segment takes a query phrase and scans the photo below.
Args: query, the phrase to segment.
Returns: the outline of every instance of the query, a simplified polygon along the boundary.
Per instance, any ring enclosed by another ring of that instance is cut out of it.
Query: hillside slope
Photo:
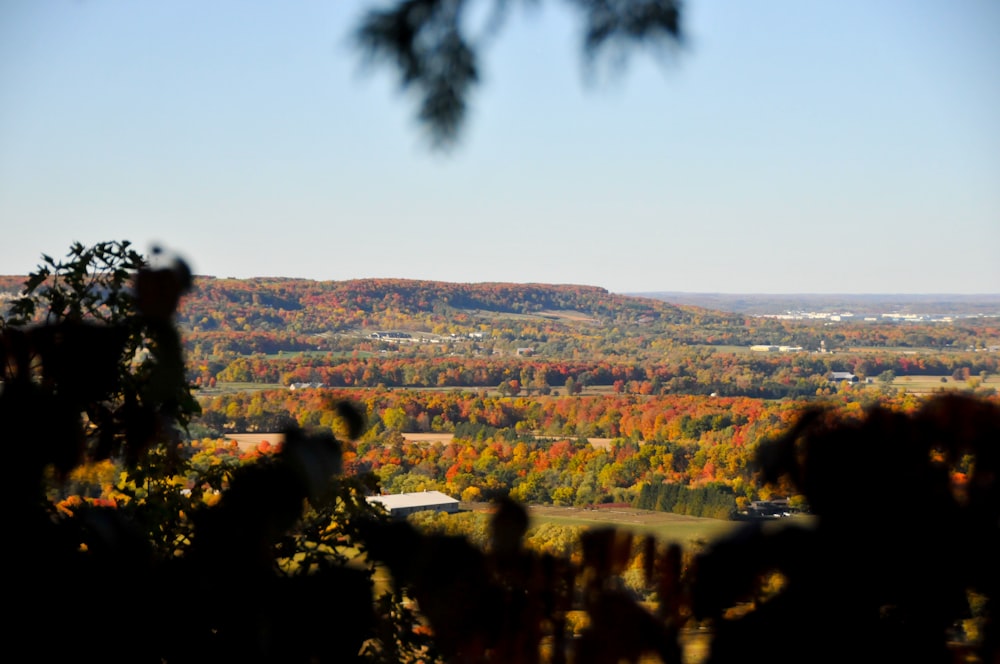
[[[563,356],[599,340],[606,345],[637,348],[653,339],[670,339],[684,343],[700,343],[712,339],[732,338],[734,342],[745,325],[745,317],[688,306],[677,306],[659,300],[612,294],[603,289],[589,286],[502,283],[456,283],[391,279],[331,281],[267,278],[242,280],[201,277],[180,307],[179,324],[189,335],[262,334],[297,336],[299,343],[282,349],[296,350],[329,345],[315,341],[317,336],[329,340],[339,335],[369,336],[375,333],[396,332],[430,341],[463,338],[529,346],[549,345],[549,352]]]

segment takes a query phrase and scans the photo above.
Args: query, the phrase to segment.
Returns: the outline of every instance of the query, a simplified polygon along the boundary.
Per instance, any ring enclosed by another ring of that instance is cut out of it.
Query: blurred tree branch
[[[467,115],[468,98],[479,79],[478,53],[482,48],[471,40],[466,19],[475,0],[399,0],[387,8],[370,10],[364,16],[355,34],[356,41],[370,63],[384,64],[397,71],[402,89],[415,91],[419,99],[418,120],[429,132],[433,144],[437,147],[449,147],[458,139]],[[583,49],[586,60],[591,64],[610,50],[621,64],[631,48],[646,44],[678,44],[682,38],[682,12],[679,0],[566,0],[584,16]],[[484,0],[493,4],[486,31],[491,35],[501,28],[512,4],[519,0]],[[537,5],[541,0],[520,0],[521,5]]]

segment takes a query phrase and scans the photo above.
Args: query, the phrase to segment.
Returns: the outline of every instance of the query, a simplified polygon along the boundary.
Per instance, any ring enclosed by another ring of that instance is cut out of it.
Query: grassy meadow
[[[955,381],[951,376],[901,376],[895,378],[892,383],[893,388],[916,394],[926,395],[941,390],[967,391],[971,389],[966,380]],[[989,377],[984,385],[989,387],[990,383]],[[978,380],[978,376],[974,378]]]
[[[678,514],[635,509],[630,507],[592,508],[544,506],[539,505],[528,508],[533,527],[546,522],[569,526],[581,526],[587,528],[612,526],[642,534],[651,534],[663,542],[676,542],[681,544],[695,540],[707,542],[731,532],[738,526],[739,522],[688,516]]]
[[[653,534],[659,541],[683,543],[693,541],[709,541],[732,532],[741,522],[687,516],[673,513],[643,510],[620,506],[595,508],[565,507],[546,505],[532,505],[528,507],[531,528],[537,527],[545,523],[592,528],[612,526],[642,534]],[[491,511],[491,506],[486,503],[462,503],[462,510]]]

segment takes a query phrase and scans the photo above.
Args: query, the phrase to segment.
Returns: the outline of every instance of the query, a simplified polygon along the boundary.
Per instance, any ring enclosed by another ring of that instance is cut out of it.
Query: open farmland
[[[741,522],[694,517],[666,512],[660,512],[623,507],[602,507],[598,508],[566,507],[546,505],[531,505],[529,511],[532,528],[547,522],[565,526],[578,526],[586,528],[606,527],[611,526],[643,534],[653,534],[659,541],[684,543],[694,540],[710,541],[733,531]],[[492,506],[482,503],[463,504],[463,508],[479,511],[490,511]]]
[[[697,540],[709,541],[732,531],[740,522],[702,518],[663,512],[636,509],[628,507],[598,508],[564,507],[538,505],[529,507],[532,524],[536,526],[545,522],[590,528],[605,526],[612,526],[640,533],[653,535],[660,541],[681,543]]]
[[[255,392],[271,390],[284,390],[288,389],[286,385],[279,383],[255,382],[243,381],[245,382],[229,382],[219,381],[214,387],[202,386],[198,388],[197,396],[204,397],[217,396],[223,394],[228,394],[244,392]]]
[[[925,395],[943,390],[950,391],[959,391],[972,392],[969,383],[965,380],[956,380],[950,376],[901,376],[895,378],[892,383],[892,388],[903,390],[910,393]],[[993,386],[1000,381],[996,377],[988,378],[984,386]],[[980,380],[978,376],[972,380]]]
[[[278,432],[270,433],[244,433],[228,434],[224,436],[226,440],[235,442],[241,450],[245,452],[256,448],[260,443],[265,442],[275,446],[280,445],[284,442],[284,433]]]
[[[651,534],[661,542],[674,542],[682,544],[698,541],[707,543],[731,533],[747,522],[696,517],[670,513],[615,506],[590,508],[534,505],[528,508],[532,526],[536,527],[546,522],[570,526],[580,526],[588,528],[610,526],[642,534]],[[789,518],[765,522],[764,529],[811,525],[812,517],[805,515],[799,515]]]

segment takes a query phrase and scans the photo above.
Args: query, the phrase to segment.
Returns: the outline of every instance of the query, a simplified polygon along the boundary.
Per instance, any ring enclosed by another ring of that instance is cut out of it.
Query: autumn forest
[[[802,607],[853,614],[860,590],[834,596],[866,574],[901,570],[893,561],[925,536],[939,546],[920,553],[944,580],[918,597],[901,591],[914,582],[903,574],[880,602],[887,653],[920,652],[919,634],[944,653],[995,652],[989,600],[997,591],[988,552],[996,549],[990,440],[1000,412],[1000,316],[953,317],[945,321],[815,321],[735,314],[573,285],[193,278],[181,267],[153,271],[124,243],[89,249],[75,245],[66,264],[50,259],[31,277],[0,277],[6,374],[0,409],[12,433],[41,441],[14,458],[24,477],[18,522],[34,546],[27,572],[52,593],[95,594],[97,583],[156,588],[163,599],[155,618],[129,617],[129,648],[159,661],[414,661],[498,662],[741,661],[746,652],[773,655],[775,644],[758,625],[796,624],[775,661],[799,661],[834,633]],[[527,506],[629,509],[748,524],[735,541],[663,543],[610,529],[528,525]],[[435,490],[468,507],[456,515],[415,514],[407,523],[390,522],[364,500],[371,494]],[[211,612],[181,624],[184,596],[224,569],[244,580]],[[764,532],[755,505],[771,501],[815,526]],[[849,499],[864,494],[885,524],[869,548],[857,535],[858,511]],[[930,633],[906,611],[924,611],[958,588],[961,608],[939,612]],[[274,616],[272,602],[314,606],[333,592],[339,599],[312,618]],[[116,567],[124,545],[141,564]],[[855,555],[854,546],[885,553],[873,559]],[[72,633],[81,640],[93,624],[82,620]],[[854,653],[861,642],[849,638],[837,646]],[[73,572],[92,563],[104,571]],[[42,592],[18,600],[37,604]],[[475,599],[475,611],[455,610]]]
[[[644,488],[665,483],[712,490],[725,498],[708,506],[680,501],[677,510],[722,519],[752,501],[771,497],[776,489],[757,486],[753,457],[758,443],[784,432],[805,404],[822,403],[857,416],[876,403],[913,411],[924,395],[906,388],[908,377],[941,377],[940,390],[957,390],[995,399],[1000,363],[1000,317],[972,317],[949,323],[802,322],[739,315],[614,294],[593,287],[531,284],[467,284],[390,280],[322,282],[288,279],[231,280],[201,277],[177,310],[188,376],[203,411],[190,426],[195,440],[213,440],[244,432],[277,433],[289,425],[338,430],[333,402],[346,397],[362,405],[368,422],[362,438],[347,443],[346,469],[376,472],[385,493],[438,489],[469,502],[508,494],[529,504],[584,505],[611,502],[637,504]],[[451,433],[447,442],[408,442],[405,433]],[[748,347],[763,344],[793,347],[795,352],[751,352]],[[15,294],[24,278],[4,278],[5,291]],[[833,371],[854,374],[855,382],[832,380]]]

